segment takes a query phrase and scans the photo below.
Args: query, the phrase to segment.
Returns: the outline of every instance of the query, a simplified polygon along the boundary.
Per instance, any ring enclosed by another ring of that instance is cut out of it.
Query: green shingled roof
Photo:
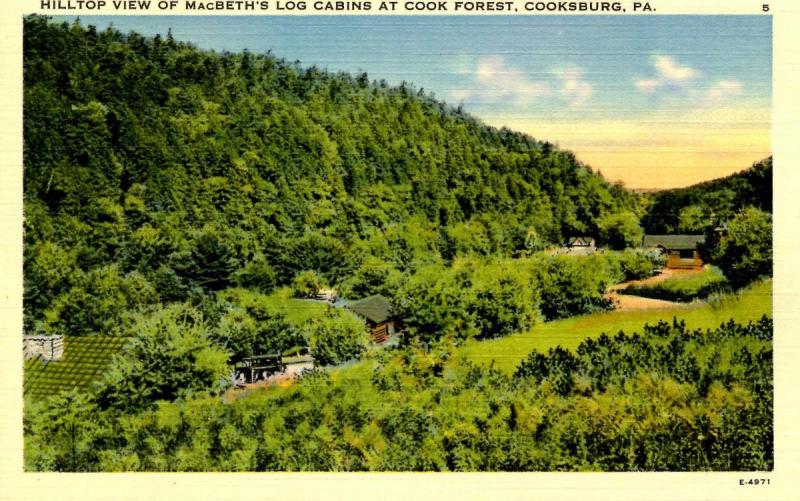
[[[350,304],[348,308],[358,314],[375,323],[379,323],[384,322],[390,318],[391,314],[391,304],[388,298],[381,295],[373,295]]]
[[[673,249],[677,250],[694,249],[700,244],[705,242],[705,235],[645,235],[643,241],[643,247],[650,248],[661,246],[668,250]]]

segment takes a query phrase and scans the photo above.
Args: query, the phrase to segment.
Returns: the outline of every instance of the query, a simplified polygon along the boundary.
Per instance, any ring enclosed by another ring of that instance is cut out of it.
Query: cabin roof
[[[682,250],[695,249],[697,245],[705,242],[705,235],[684,235],[645,235],[643,239],[643,247],[648,248],[652,248],[660,246],[666,249]]]
[[[594,243],[594,238],[587,236],[572,236],[567,239],[567,246],[590,246]]]
[[[384,322],[390,318],[392,308],[389,299],[381,295],[373,295],[350,304],[347,307],[356,313],[375,323],[379,323]]]

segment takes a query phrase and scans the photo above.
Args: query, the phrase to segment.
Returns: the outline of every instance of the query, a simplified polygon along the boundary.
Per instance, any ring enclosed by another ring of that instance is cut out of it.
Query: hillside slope
[[[651,195],[653,202],[642,219],[642,223],[647,233],[657,234],[680,233],[702,233],[729,219],[739,210],[751,206],[768,212],[772,212],[772,156],[753,164],[749,168],[726,177],[705,182],[684,188],[660,191]]]
[[[24,81],[25,327],[45,332],[110,333],[125,311],[144,305],[183,300],[234,285],[266,291],[291,281],[301,270],[314,270],[331,284],[339,283],[369,258],[404,272],[422,261],[449,259],[462,252],[504,255],[562,240],[568,234],[595,234],[600,218],[618,212],[640,212],[639,197],[603,180],[568,152],[518,133],[491,128],[407,84],[393,88],[362,75],[333,74],[314,67],[304,68],[273,56],[202,51],[171,39],[52,22],[36,15],[24,21]]]

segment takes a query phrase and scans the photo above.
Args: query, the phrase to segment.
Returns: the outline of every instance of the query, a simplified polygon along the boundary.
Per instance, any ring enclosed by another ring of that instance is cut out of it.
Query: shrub
[[[306,298],[315,297],[325,285],[324,279],[316,272],[312,270],[308,270],[298,273],[293,279],[291,288],[295,297]]]
[[[729,222],[726,235],[721,239],[717,248],[713,250],[712,257],[729,280],[736,286],[742,286],[760,277],[772,275],[772,218],[770,213],[751,207],[740,212]]]
[[[330,308],[324,315],[311,319],[303,325],[302,332],[307,340],[311,353],[317,364],[322,365],[338,364],[350,360],[358,358],[366,349],[368,344],[368,337],[364,322],[349,311],[337,308]]]
[[[197,309],[181,304],[175,304],[146,315],[141,314],[129,332],[133,338],[121,353],[113,359],[110,370],[100,384],[99,399],[104,406],[128,409],[139,409],[151,405],[158,400],[172,400],[180,396],[197,392],[204,393],[222,391],[230,374],[227,364],[228,354],[211,341],[208,326]]]

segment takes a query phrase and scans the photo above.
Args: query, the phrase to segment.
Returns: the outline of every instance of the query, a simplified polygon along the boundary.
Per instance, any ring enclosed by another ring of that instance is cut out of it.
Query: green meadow
[[[714,328],[731,319],[744,323],[758,319],[764,315],[772,316],[772,280],[767,280],[755,284],[737,293],[718,296],[703,302],[660,309],[653,309],[604,312],[538,324],[526,332],[486,341],[470,341],[460,348],[460,353],[476,363],[489,364],[493,362],[495,367],[507,374],[512,374],[517,365],[534,350],[546,353],[548,349],[559,346],[573,351],[584,339],[597,337],[603,333],[615,334],[621,330],[630,333],[640,331],[645,324],[654,324],[661,320],[669,321],[676,317],[686,321],[687,327],[705,329]]]

